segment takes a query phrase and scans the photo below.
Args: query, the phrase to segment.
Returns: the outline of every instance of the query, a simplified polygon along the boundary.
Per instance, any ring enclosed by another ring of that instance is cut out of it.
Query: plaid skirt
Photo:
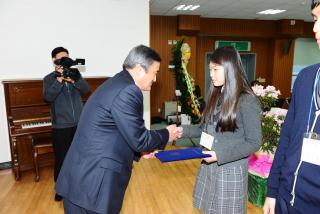
[[[245,214],[247,206],[247,194],[248,172],[247,165],[242,162],[236,165],[234,161],[230,167],[228,163],[219,167],[216,163],[208,164],[202,163],[198,173],[195,186],[193,195],[194,201],[194,205],[197,209],[201,210],[206,214]]]

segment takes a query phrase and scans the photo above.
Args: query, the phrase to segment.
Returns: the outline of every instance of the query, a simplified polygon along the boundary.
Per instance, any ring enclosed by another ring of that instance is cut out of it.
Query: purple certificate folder
[[[175,150],[171,150],[161,151],[155,154],[155,155],[162,163],[166,162],[170,162],[184,160],[194,159],[198,158],[202,158],[211,157],[211,155],[202,153],[202,149],[199,147],[194,147],[196,148],[181,149]]]

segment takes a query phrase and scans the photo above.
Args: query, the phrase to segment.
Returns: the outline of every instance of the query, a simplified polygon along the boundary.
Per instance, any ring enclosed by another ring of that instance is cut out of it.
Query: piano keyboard
[[[29,123],[23,124],[21,125],[22,129],[34,128],[41,127],[50,126],[52,125],[51,122],[37,122],[33,123]]]

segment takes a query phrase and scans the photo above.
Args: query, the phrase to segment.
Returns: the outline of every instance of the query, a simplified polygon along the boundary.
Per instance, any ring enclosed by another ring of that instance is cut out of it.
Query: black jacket
[[[77,126],[83,106],[81,95],[85,94],[89,91],[89,87],[87,81],[81,78],[76,82],[74,84],[66,82],[60,83],[56,78],[53,71],[44,78],[44,99],[51,104],[51,116],[52,128],[67,128]]]

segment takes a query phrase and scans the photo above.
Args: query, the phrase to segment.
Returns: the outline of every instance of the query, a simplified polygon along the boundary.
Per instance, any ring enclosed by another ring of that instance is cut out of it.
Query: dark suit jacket
[[[128,71],[124,70],[100,86],[89,99],[86,104],[81,115],[77,130],[71,146],[65,159],[56,184],[56,192],[75,204],[89,210],[100,213],[119,213],[122,205],[123,197],[131,175],[133,160],[137,160],[140,156],[140,152],[156,149],[163,149],[168,141],[169,135],[168,131],[164,129],[157,131],[150,131],[145,128],[143,117],[143,95],[141,91],[135,84]]]

